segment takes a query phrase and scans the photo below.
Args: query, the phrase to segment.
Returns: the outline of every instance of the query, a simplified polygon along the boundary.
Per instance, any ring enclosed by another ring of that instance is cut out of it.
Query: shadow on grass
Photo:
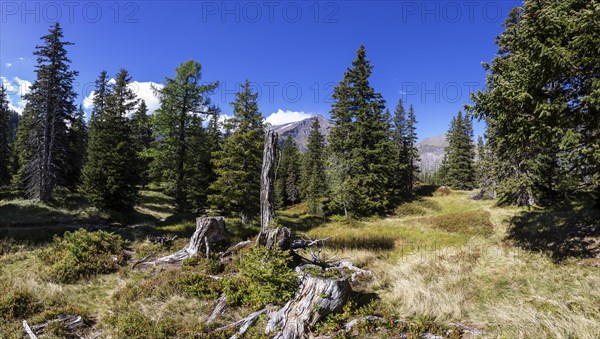
[[[572,257],[577,258],[592,258],[600,256],[600,210],[596,208],[578,208],[574,206],[562,206],[557,208],[550,208],[542,210],[524,212],[511,219],[512,227],[509,232],[509,238],[515,241],[520,246],[529,250],[548,253],[556,263]]]
[[[431,185],[420,185],[415,189],[415,193],[416,197],[432,197],[437,188],[437,186]]]

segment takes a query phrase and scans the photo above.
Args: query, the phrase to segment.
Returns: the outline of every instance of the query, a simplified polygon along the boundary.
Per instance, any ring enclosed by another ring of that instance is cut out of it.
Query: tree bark
[[[179,263],[185,259],[195,256],[200,252],[208,258],[212,247],[220,242],[225,242],[228,238],[226,232],[225,225],[223,217],[199,217],[196,221],[196,229],[188,245],[183,249],[171,255],[157,259],[154,263]]]
[[[264,246],[270,249],[277,247],[281,249],[286,250],[291,248],[291,229],[284,227],[280,228],[270,229],[260,232],[257,238],[257,244]]]
[[[274,185],[275,173],[274,169],[276,144],[277,140],[277,135],[269,126],[265,134],[265,138],[263,156],[263,161],[261,174],[260,193],[261,223],[261,233],[268,230],[274,218]]]
[[[348,299],[351,292],[350,284],[346,278],[334,279],[323,278],[305,274],[302,278],[302,282],[295,295],[283,308],[271,315],[267,325],[265,333],[268,334],[275,332],[272,338],[283,339],[297,339],[307,337],[310,330],[317,322],[321,318],[331,313],[341,311]]]

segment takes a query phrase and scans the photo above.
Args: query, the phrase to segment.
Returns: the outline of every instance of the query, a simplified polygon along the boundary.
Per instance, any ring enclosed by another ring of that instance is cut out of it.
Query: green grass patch
[[[490,220],[490,214],[488,211],[478,210],[472,211],[454,213],[449,213],[433,217],[429,219],[432,227],[437,229],[469,235],[474,235],[487,236],[493,234],[493,225]]]

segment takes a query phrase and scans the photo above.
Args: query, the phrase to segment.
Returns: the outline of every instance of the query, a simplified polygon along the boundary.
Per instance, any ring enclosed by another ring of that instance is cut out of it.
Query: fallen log
[[[84,325],[82,316],[72,315],[60,315],[56,318],[51,320],[46,321],[42,323],[30,326],[28,325],[27,321],[23,320],[23,327],[30,339],[37,339],[37,335],[43,335],[45,330],[50,324],[55,323],[61,323],[64,328],[74,334],[79,329]]]
[[[221,253],[220,253],[219,257],[222,259],[228,256],[237,252],[241,249],[251,244],[253,242],[249,240],[247,240],[237,243],[238,244],[232,246],[225,251]]]
[[[271,315],[266,327],[266,334],[274,333],[273,338],[286,339],[294,339],[305,338],[317,321],[328,314],[341,311],[347,301],[351,291],[350,284],[346,278],[334,279],[325,278],[303,273],[303,268],[301,266],[296,269],[302,274],[301,279],[301,284],[293,298],[281,309]]]
[[[220,298],[218,300],[217,304],[209,317],[206,322],[206,324],[209,324],[216,320],[225,310],[227,306],[226,297],[223,293]]]
[[[208,258],[212,247],[222,242],[226,242],[228,238],[226,232],[225,225],[223,217],[199,217],[196,221],[196,230],[185,248],[173,254],[158,259],[147,264],[180,263],[187,258],[194,257],[200,252]]]
[[[258,319],[262,314],[269,312],[270,308],[265,308],[255,312],[242,319],[230,324],[223,327],[217,329],[216,331],[219,332],[228,330],[232,328],[239,328],[237,333],[230,338],[233,339],[237,338],[245,333]]]

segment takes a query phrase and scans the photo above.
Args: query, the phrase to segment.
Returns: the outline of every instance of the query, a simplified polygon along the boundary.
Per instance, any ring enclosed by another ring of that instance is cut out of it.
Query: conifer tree
[[[406,112],[401,99],[399,101],[394,112],[393,122],[394,128],[393,138],[395,142],[395,147],[397,155],[397,172],[398,188],[405,199],[409,199],[413,193],[413,187],[419,176],[419,169],[417,164],[419,160],[418,150],[416,148],[417,137],[416,130],[416,119],[413,107],[411,104],[408,113]]]
[[[6,92],[4,86],[0,84],[0,187],[4,186],[9,184],[11,178],[9,169],[10,157],[10,128],[9,124],[10,112]]]
[[[448,146],[445,150],[445,157],[442,166],[444,172],[444,179],[447,185],[455,189],[471,190],[475,185],[475,170],[474,161],[475,151],[473,143],[473,131],[471,118],[459,112],[452,120],[450,128],[447,133]]]
[[[337,172],[333,175],[339,177],[339,182],[332,197],[332,207],[345,210],[343,212],[359,216],[383,213],[392,207],[396,201],[394,186],[394,165],[389,156],[393,151],[393,142],[390,138],[390,123],[384,113],[385,103],[381,95],[370,86],[369,81],[373,66],[366,58],[366,49],[362,45],[357,52],[357,56],[352,65],[345,73],[343,79],[334,89],[333,97],[334,101],[331,112],[333,126],[329,138],[335,166],[330,167]]]
[[[210,183],[202,175],[209,166],[209,145],[202,129],[202,116],[208,114],[210,103],[208,96],[216,87],[218,83],[202,84],[201,79],[201,64],[193,60],[189,60],[177,66],[175,78],[165,78],[165,87],[156,91],[161,101],[161,106],[155,114],[156,136],[161,138],[157,143],[156,156],[155,160],[161,170],[161,178],[174,197],[178,211],[185,211],[190,209],[194,204],[196,208],[205,207],[196,205],[206,202],[206,196]],[[191,195],[195,196],[194,201],[189,201],[187,197]]]
[[[149,176],[150,164],[152,160],[152,153],[150,149],[154,140],[150,116],[147,115],[148,109],[144,100],[141,100],[139,105],[135,112],[132,116],[131,119],[133,130],[134,143],[137,150],[139,160],[138,169],[142,189],[148,185],[149,181]]]
[[[73,121],[71,122],[68,136],[69,146],[68,169],[65,184],[65,186],[72,190],[75,190],[82,180],[81,176],[85,161],[87,144],[88,130],[85,120],[85,114],[82,106],[80,106],[74,117]]]
[[[73,44],[63,41],[63,31],[57,22],[50,30],[48,35],[42,37],[43,45],[37,47],[34,53],[37,57],[36,80],[32,85],[29,93],[23,96],[27,103],[26,107],[28,122],[22,125],[20,147],[24,149],[20,164],[23,168],[19,171],[22,175],[21,179],[29,197],[43,201],[49,201],[52,197],[53,190],[58,186],[64,184],[69,167],[69,127],[68,122],[73,122],[76,109],[74,102],[76,95],[73,89],[73,83],[78,72],[71,70],[65,47]]]
[[[106,72],[102,72],[96,83],[96,89],[94,99],[94,110],[90,126],[87,160],[83,172],[84,190],[89,201],[95,206],[102,209],[127,212],[132,209],[137,199],[139,178],[137,170],[138,156],[134,142],[132,125],[127,116],[133,113],[138,102],[135,94],[128,85],[131,81],[131,77],[125,69],[121,69],[116,77],[114,85],[108,84]]]
[[[246,81],[236,95],[236,100],[232,103],[233,109],[233,117],[225,122],[225,127],[232,132],[225,140],[222,149],[215,153],[214,161],[215,171],[218,177],[211,187],[215,193],[208,198],[213,206],[227,215],[239,215],[245,225],[258,215],[260,208],[260,177],[262,162],[264,140],[263,117],[259,111],[257,102],[258,94],[251,91],[250,81]]]
[[[315,215],[323,215],[322,200],[327,194],[327,182],[326,171],[325,140],[320,131],[320,124],[318,119],[315,119],[313,123],[308,137],[307,150],[304,156],[302,169],[301,184],[303,194],[308,206],[308,213]]]
[[[407,156],[407,162],[408,166],[407,173],[408,180],[406,189],[409,195],[412,195],[414,185],[418,180],[419,172],[418,162],[420,161],[418,149],[416,147],[417,140],[416,125],[417,122],[413,106],[411,104],[408,111],[406,129],[404,144],[404,152]]]
[[[505,29],[496,40],[498,47],[497,57],[490,63],[483,65],[488,72],[485,89],[473,94],[474,106],[470,108],[477,118],[484,119],[491,131],[488,141],[495,158],[499,183],[498,190],[502,202],[529,205],[556,201],[582,187],[597,191],[600,205],[600,184],[588,179],[600,174],[600,101],[597,94],[600,87],[600,54],[596,48],[600,43],[598,16],[599,3],[582,0],[562,1],[557,0],[545,1],[526,0],[522,7],[514,8],[505,23]]]
[[[284,142],[279,153],[275,185],[276,202],[279,208],[280,207],[296,203],[300,200],[300,191],[299,187],[300,177],[300,152],[297,145],[289,135],[288,137]]]

